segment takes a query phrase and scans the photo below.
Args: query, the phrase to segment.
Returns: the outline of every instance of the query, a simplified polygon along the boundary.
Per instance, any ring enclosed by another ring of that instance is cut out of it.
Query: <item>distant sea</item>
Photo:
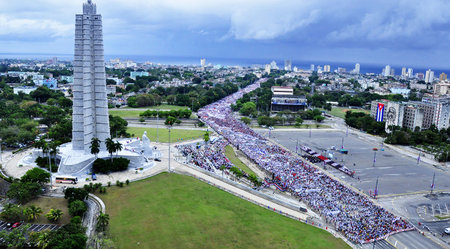
[[[202,57],[184,56],[162,56],[140,55],[105,55],[105,60],[108,61],[111,59],[119,58],[122,60],[131,60],[135,62],[146,62],[148,61],[156,64],[171,65],[199,65]],[[242,58],[231,58],[205,57],[207,64],[226,66],[248,66],[259,65],[263,67],[265,64],[269,64],[273,61],[275,61],[280,69],[284,67],[284,60],[280,59]],[[355,62],[342,62],[320,61],[296,60],[292,60],[292,68],[295,67],[308,70],[311,64],[318,66],[330,65],[331,71],[335,71],[338,67],[345,68],[349,73],[355,66]],[[55,57],[62,61],[73,61],[73,54],[34,54],[0,53],[0,59],[31,59],[46,60]],[[369,73],[380,74],[385,66],[386,65],[376,64],[360,63],[360,71],[362,74]],[[434,72],[435,77],[439,77],[439,74],[443,72],[450,76],[450,69],[435,68],[431,68]],[[425,73],[428,68],[404,65],[408,68],[410,67],[414,69],[414,74],[420,72]],[[400,75],[402,66],[400,65],[391,65],[391,68],[394,68],[396,75]]]

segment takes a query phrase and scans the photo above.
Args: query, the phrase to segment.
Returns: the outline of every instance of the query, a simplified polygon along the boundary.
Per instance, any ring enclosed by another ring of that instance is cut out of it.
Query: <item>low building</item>
[[[307,100],[305,96],[282,95],[281,95],[275,95],[272,97],[271,104],[271,111],[274,112],[278,112],[288,110],[293,112],[297,112],[297,111],[306,109],[307,105]]]
[[[290,86],[273,86],[272,85],[271,90],[274,96],[277,95],[288,95],[292,96],[294,93],[294,91],[292,87]]]
[[[138,72],[130,72],[130,78],[134,79],[135,81],[136,79],[136,77],[144,77],[149,76],[149,73],[144,71],[140,71]]]
[[[30,94],[31,92],[36,90],[38,88],[34,87],[26,87],[23,86],[19,87],[14,87],[13,90],[14,94],[19,94],[19,92],[22,92],[26,94]]]

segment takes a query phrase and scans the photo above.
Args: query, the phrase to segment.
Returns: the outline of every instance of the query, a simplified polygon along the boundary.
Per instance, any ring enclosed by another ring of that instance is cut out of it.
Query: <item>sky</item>
[[[97,12],[103,16],[103,24],[105,55],[189,56],[229,58],[251,58],[329,61],[450,68],[450,0],[375,0],[371,1],[351,0],[161,0],[93,0],[97,5]],[[88,0],[22,0],[16,1],[0,0],[0,53],[26,53],[73,54],[74,44],[74,26],[75,14],[82,13],[82,4]]]

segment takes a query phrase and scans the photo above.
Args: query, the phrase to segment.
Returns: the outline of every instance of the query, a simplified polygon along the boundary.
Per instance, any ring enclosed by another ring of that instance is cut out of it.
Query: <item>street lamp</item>
[[[156,122],[157,130],[157,141],[159,144],[159,135],[158,130],[159,124],[158,126],[159,120],[159,110],[157,110],[157,124]]]
[[[373,167],[375,167],[376,157],[376,151],[374,151],[373,165]]]
[[[168,129],[169,135],[169,153],[168,158],[169,156],[168,161],[169,159],[168,170],[170,174],[171,171],[170,165],[171,163],[171,157],[170,159],[171,155],[171,130],[170,125]]]

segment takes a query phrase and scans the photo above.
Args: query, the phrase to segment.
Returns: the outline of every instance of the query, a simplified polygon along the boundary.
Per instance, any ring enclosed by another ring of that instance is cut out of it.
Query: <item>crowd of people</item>
[[[205,144],[204,146],[193,144],[177,145],[176,147],[185,158],[187,158],[186,163],[197,166],[206,170],[214,172],[214,168],[218,170],[223,166],[228,169],[234,166],[225,156],[225,147],[230,143],[224,139],[219,139],[211,144]]]
[[[221,139],[219,143],[201,148],[195,145],[187,145],[179,147],[180,151],[189,158],[190,162],[211,171],[212,167],[217,169],[224,164],[228,168],[233,166],[224,155],[224,148],[229,142],[235,146],[263,169],[271,173],[281,187],[286,189],[308,205],[330,223],[334,224],[337,230],[353,242],[360,243],[366,243],[377,239],[381,239],[391,234],[401,231],[413,229],[411,225],[401,218],[394,215],[381,207],[376,205],[366,197],[356,192],[326,175],[308,162],[303,161],[300,157],[276,145],[272,144],[242,122],[233,117],[230,105],[245,94],[254,90],[259,87],[260,82],[257,82],[223,99],[204,107],[198,111],[198,116],[218,133],[228,141]]]

